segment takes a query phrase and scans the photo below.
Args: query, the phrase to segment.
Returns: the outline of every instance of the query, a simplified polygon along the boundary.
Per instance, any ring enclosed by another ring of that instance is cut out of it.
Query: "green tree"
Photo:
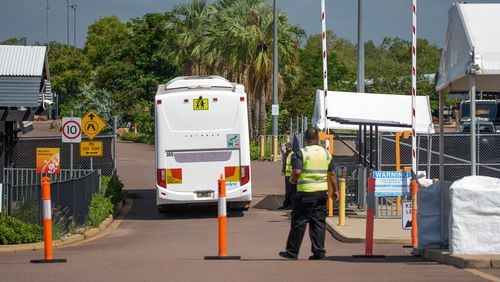
[[[259,0],[239,0],[237,1],[219,1],[214,4],[218,12],[212,25],[204,48],[213,52],[208,57],[212,59],[216,69],[221,69],[221,65],[230,70],[229,75],[236,76],[237,80],[244,83],[249,94],[249,113],[251,113],[250,131],[253,138],[264,133],[269,105],[272,98],[273,50],[273,8],[267,1]],[[304,34],[303,30],[290,24],[286,15],[281,12],[278,16],[278,54],[279,58],[278,91],[281,97],[285,87],[284,78],[292,84],[297,82],[299,78],[298,73],[299,46],[300,40]]]
[[[167,30],[175,34],[173,40],[165,42],[164,49],[168,51],[169,58],[173,60],[176,65],[182,66],[184,75],[198,75],[205,74],[206,70],[206,59],[201,51],[201,43],[206,33],[206,29],[209,24],[215,10],[204,0],[194,0],[189,4],[179,4],[174,7],[173,12],[178,18],[168,21],[165,26]]]
[[[23,37],[19,38],[10,38],[3,41],[0,41],[0,45],[19,45],[26,46],[27,44],[27,39],[26,37]]]
[[[322,36],[318,34],[309,37],[304,47],[300,50],[299,63],[302,73],[299,79],[300,83],[298,84],[285,94],[284,104],[290,113],[291,117],[302,116],[312,116],[316,94],[316,90],[323,89]],[[346,56],[351,52],[352,45],[347,44],[347,41],[343,41],[344,46],[335,49],[335,44],[336,40],[332,32],[328,30],[327,35],[328,57],[328,87],[330,91],[334,90],[339,91],[351,91],[355,88],[354,84],[355,80],[355,73],[351,72],[348,67],[350,57]]]
[[[60,102],[63,103],[72,99],[77,96],[84,85],[89,82],[92,75],[92,69],[85,55],[81,49],[76,49],[53,41],[50,45],[48,60],[50,68],[52,90],[60,95]]]

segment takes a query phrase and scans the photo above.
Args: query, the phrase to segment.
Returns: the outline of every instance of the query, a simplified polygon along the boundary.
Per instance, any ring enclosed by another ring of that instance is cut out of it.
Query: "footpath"
[[[447,249],[428,249],[422,250],[418,249],[414,249],[413,254],[436,262],[455,266],[459,268],[500,268],[500,255],[466,255],[450,254]],[[340,226],[338,216],[331,217],[327,218],[327,230],[338,240],[345,243],[365,243],[366,219],[362,214],[356,214],[351,216],[347,215],[345,221],[345,225]],[[402,222],[401,218],[376,218],[374,225],[374,244],[396,244],[411,245],[411,231],[402,230]]]

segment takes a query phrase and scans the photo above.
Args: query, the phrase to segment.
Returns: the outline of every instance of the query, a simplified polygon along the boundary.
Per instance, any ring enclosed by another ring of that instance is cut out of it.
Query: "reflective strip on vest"
[[[285,172],[285,176],[291,176],[292,172],[291,158],[293,153],[291,153],[287,156],[286,163]]]
[[[317,145],[312,145],[301,149],[303,156],[303,166],[301,175],[297,182],[297,191],[302,192],[306,192],[327,191],[328,189],[327,178],[328,168],[331,158],[331,156],[329,152],[323,148]]]

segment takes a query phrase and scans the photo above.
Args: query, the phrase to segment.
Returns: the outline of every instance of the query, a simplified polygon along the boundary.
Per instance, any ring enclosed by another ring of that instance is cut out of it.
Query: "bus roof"
[[[219,76],[185,76],[183,77],[179,77],[175,78],[170,81],[165,85],[165,89],[188,88],[205,88],[216,87],[233,88],[233,84],[224,78]]]
[[[165,94],[171,92],[176,92],[195,89],[200,90],[216,90],[216,89],[235,92],[238,93],[244,93],[244,86],[239,84],[235,84],[230,82],[224,78],[219,76],[185,76],[179,77],[173,79],[166,84],[159,85],[157,95]]]

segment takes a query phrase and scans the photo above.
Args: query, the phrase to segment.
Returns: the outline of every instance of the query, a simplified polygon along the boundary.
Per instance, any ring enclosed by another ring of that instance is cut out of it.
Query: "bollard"
[[[273,137],[272,148],[272,152],[273,156],[272,160],[273,162],[277,162],[278,160],[278,136],[274,135]]]
[[[221,174],[221,178],[218,181],[218,208],[219,244],[219,256],[205,256],[204,259],[209,260],[238,260],[242,258],[239,256],[227,256],[227,241],[226,237],[227,233],[227,216],[226,193],[226,181]]]
[[[373,255],[373,248],[374,226],[375,204],[375,179],[373,176],[373,171],[370,171],[370,175],[368,179],[368,188],[367,207],[366,224],[365,247],[365,255],[353,255],[354,258],[385,258],[385,255]]]
[[[265,137],[266,136],[262,135],[260,137],[260,160],[263,161],[265,157]]]
[[[328,189],[327,196],[328,194],[327,201],[328,213],[328,217],[333,217],[334,215],[334,208],[333,193],[333,189],[332,185],[328,182]]]
[[[50,181],[50,177],[44,176],[46,177],[42,177],[41,190],[43,213],[43,221],[44,243],[44,259],[38,260],[31,260],[31,263],[55,263],[66,262],[66,259],[54,259],[52,249],[52,229],[51,206]]]
[[[339,224],[337,224],[341,226],[345,225],[345,210],[346,190],[346,179],[344,178],[340,178],[339,185],[340,194],[339,205]]]
[[[411,182],[411,186],[412,204],[412,228],[411,232],[412,242],[412,247],[415,249],[419,248],[418,247],[418,235],[417,214],[417,208],[418,210],[417,204],[417,200],[418,186],[417,182],[414,178]]]

